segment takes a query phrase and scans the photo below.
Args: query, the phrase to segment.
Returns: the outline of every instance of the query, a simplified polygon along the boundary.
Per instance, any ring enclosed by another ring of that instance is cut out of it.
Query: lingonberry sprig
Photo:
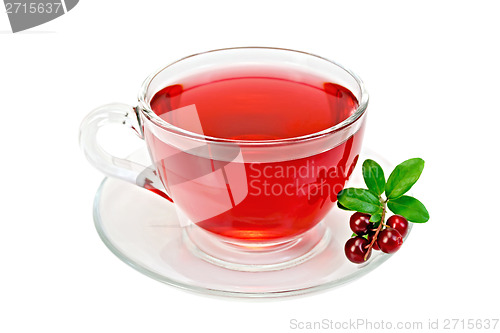
[[[338,207],[345,210],[356,211],[350,218],[350,226],[353,232],[352,237],[345,243],[345,254],[352,263],[363,263],[370,258],[372,250],[380,250],[385,253],[393,253],[399,250],[408,231],[409,222],[422,223],[429,221],[429,213],[423,204],[414,197],[404,195],[418,180],[424,168],[424,161],[419,158],[412,158],[396,166],[386,181],[383,170],[379,164],[369,159],[365,160],[362,167],[362,173],[367,189],[355,188],[347,188],[338,193]],[[395,214],[386,219],[388,209]]]

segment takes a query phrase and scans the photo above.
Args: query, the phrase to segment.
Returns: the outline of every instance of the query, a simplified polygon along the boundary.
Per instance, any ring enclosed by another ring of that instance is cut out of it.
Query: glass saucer
[[[184,228],[179,225],[176,209],[174,204],[158,195],[132,184],[112,178],[105,178],[98,189],[94,203],[94,222],[99,235],[108,248],[119,258],[127,264],[142,273],[158,281],[187,290],[204,294],[233,297],[256,298],[270,298],[301,295],[333,288],[354,280],[370,272],[388,259],[390,255],[375,251],[366,263],[359,265],[349,262],[344,255],[344,244],[351,235],[348,220],[352,213],[335,208],[327,215],[323,222],[330,235],[328,242],[320,253],[295,266],[279,270],[258,272],[247,272],[227,269],[202,259],[193,250],[191,242],[187,241]],[[348,185],[350,187],[365,187],[361,174],[361,162],[370,157],[380,163],[385,170],[391,170],[391,166],[380,156],[365,149]],[[147,165],[149,159],[146,149],[134,153],[133,158]]]

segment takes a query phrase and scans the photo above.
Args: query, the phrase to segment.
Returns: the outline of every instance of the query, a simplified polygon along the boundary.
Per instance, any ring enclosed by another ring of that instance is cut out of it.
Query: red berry
[[[376,232],[376,230],[375,230],[368,232],[368,240],[370,245]],[[380,250],[380,247],[378,245],[378,239],[373,244],[372,249],[376,250]],[[378,238],[379,238],[379,236],[377,237]],[[380,235],[380,233],[378,234]]]
[[[369,230],[373,227],[373,223],[369,222],[369,220],[371,216],[369,214],[359,213],[361,212],[356,212],[351,216],[350,221],[350,227],[352,231],[358,235],[363,235],[367,234]]]
[[[345,247],[345,252],[346,256],[351,262],[360,264],[365,262],[365,257],[368,251],[368,247],[369,243],[368,240],[360,236],[355,237],[351,238],[346,242]],[[366,258],[367,260],[371,255],[371,250]]]
[[[382,252],[387,253],[393,253],[399,250],[403,243],[403,238],[399,232],[395,229],[388,227],[380,232],[377,238],[378,244]]]
[[[402,237],[405,237],[408,231],[409,223],[405,217],[398,215],[394,215],[390,217],[389,217],[386,223],[386,224],[395,229],[400,233]]]

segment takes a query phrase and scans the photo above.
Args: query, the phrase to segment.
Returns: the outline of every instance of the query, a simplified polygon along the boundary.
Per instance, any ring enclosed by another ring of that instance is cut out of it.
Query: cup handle
[[[114,103],[101,106],[94,110],[84,118],[81,124],[79,137],[80,145],[84,153],[91,164],[106,175],[124,180],[137,185],[153,192],[173,202],[169,195],[165,191],[157,174],[156,170],[152,167],[145,166],[133,161],[114,156],[105,151],[97,141],[97,134],[100,128],[111,124],[115,124],[123,125],[131,129],[142,139],[144,139],[143,127],[137,109],[129,105],[118,103]]]

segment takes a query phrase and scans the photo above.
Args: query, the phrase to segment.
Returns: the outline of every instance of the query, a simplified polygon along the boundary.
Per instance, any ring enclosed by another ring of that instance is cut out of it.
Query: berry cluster
[[[393,253],[399,250],[403,243],[403,238],[407,235],[409,224],[407,219],[400,215],[393,215],[387,219],[387,222],[381,226],[370,221],[371,215],[363,213],[357,212],[350,217],[350,228],[354,233],[353,237],[348,240],[345,245],[345,253],[347,258],[354,263],[364,263],[371,255],[371,250],[380,250],[385,253]]]
[[[337,206],[341,209],[355,212],[350,219],[350,227],[354,233],[345,245],[345,254],[352,263],[364,263],[371,255],[372,250],[380,250],[385,253],[393,253],[399,250],[408,231],[409,222],[418,223],[426,223],[429,219],[429,213],[423,204],[414,197],[405,195],[418,180],[423,170],[425,162],[419,158],[412,158],[397,165],[386,180],[384,173],[380,165],[372,160],[368,159],[363,162],[362,170],[363,176],[367,189],[359,188],[345,188],[337,194]],[[385,220],[388,210],[395,214]]]

